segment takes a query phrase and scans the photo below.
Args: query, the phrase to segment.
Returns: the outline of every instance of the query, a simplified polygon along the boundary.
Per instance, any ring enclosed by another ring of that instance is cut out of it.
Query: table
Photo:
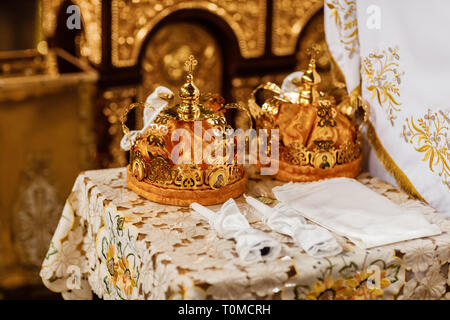
[[[157,204],[140,197],[128,189],[125,182],[125,168],[83,172],[79,175],[67,200],[40,272],[43,283],[52,291],[61,293],[65,299],[90,299],[95,294],[102,299],[394,299],[449,299],[450,219],[393,187],[365,173],[358,177],[359,181],[402,206],[419,208],[428,220],[439,225],[443,233],[438,236],[413,240],[367,250],[359,249],[344,238],[336,236],[345,251],[336,257],[319,259],[308,256],[286,236],[270,231],[260,220],[259,214],[246,204],[242,196],[236,201],[252,226],[266,232],[283,243],[283,255],[275,261],[246,265],[239,260],[232,241],[220,238],[204,218],[186,208]],[[271,188],[282,183],[267,177],[249,179],[247,193],[254,196],[262,195],[271,196]],[[214,211],[221,206],[211,206]]]

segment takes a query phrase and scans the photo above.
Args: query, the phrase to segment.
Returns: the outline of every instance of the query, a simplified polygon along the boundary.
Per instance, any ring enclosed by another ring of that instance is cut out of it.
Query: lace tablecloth
[[[236,201],[252,226],[269,233],[284,244],[282,257],[272,262],[246,265],[239,260],[232,241],[219,238],[216,233],[202,217],[186,208],[162,205],[150,202],[127,189],[125,181],[125,168],[83,172],[77,179],[65,206],[41,269],[40,275],[45,285],[52,291],[60,292],[65,299],[89,299],[93,297],[92,291],[102,299],[393,299],[450,299],[450,220],[422,203],[408,198],[406,194],[366,174],[359,175],[358,180],[377,192],[402,205],[419,208],[430,221],[439,225],[443,233],[439,236],[408,241],[365,251],[357,248],[343,238],[337,237],[345,252],[333,258],[316,259],[308,256],[286,236],[271,231],[261,223],[259,214],[252,209],[240,198]],[[271,196],[271,188],[281,183],[266,177],[248,181],[247,194]],[[212,206],[214,211],[221,206]]]

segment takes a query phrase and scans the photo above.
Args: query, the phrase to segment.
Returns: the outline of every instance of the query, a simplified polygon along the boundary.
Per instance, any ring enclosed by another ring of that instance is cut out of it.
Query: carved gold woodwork
[[[200,91],[206,93],[221,92],[222,86],[222,59],[220,49],[214,37],[204,28],[198,25],[187,23],[174,23],[166,26],[159,30],[152,38],[145,49],[141,68],[143,77],[141,86],[138,95],[138,101],[145,101],[146,97],[158,86],[164,86],[176,93],[185,81],[185,61],[192,55],[196,57],[201,63],[197,67],[195,71],[195,82]],[[137,123],[138,127],[143,123]],[[143,117],[137,117],[139,120]]]
[[[124,111],[133,101],[136,97],[137,91],[136,87],[115,87],[109,89],[103,93],[104,105],[102,112],[106,116],[108,123],[108,134],[112,137],[108,147],[109,151],[110,159],[102,159],[103,163],[101,165],[104,167],[119,167],[127,165],[126,152],[120,148],[120,142],[123,136],[122,127],[120,122],[120,118]]]
[[[166,17],[174,12],[185,9],[197,9],[204,10],[216,15],[227,23],[233,31],[237,39],[241,54],[245,58],[252,58],[264,55],[266,24],[266,0],[152,0],[146,1],[112,0],[111,5],[112,18],[111,22],[112,64],[117,67],[131,66],[136,64],[143,41],[150,30]],[[90,61],[96,64],[101,63],[102,55],[101,39],[102,29],[102,4],[100,0],[73,0],[73,3],[80,7],[82,21],[85,28],[81,48],[82,55],[87,56]],[[42,0],[42,6],[43,28],[44,34],[47,38],[53,36],[56,28],[58,12],[62,9],[61,4],[64,0]]]
[[[273,6],[272,50],[274,54],[279,56],[295,54],[297,41],[302,30],[314,14],[323,7],[323,0],[279,0],[277,1],[273,1],[274,7]]]
[[[45,37],[50,37],[54,34],[56,27],[57,17],[61,4],[64,0],[42,0],[42,26]]]
[[[83,40],[80,44],[80,51],[82,55],[86,57],[95,64],[100,64],[102,61],[102,45],[101,41],[102,27],[102,0],[71,0],[75,5],[79,6],[81,14],[81,19],[84,29]],[[49,38],[53,36],[55,32],[57,23],[57,16],[62,9],[61,6],[63,0],[42,0],[42,26],[45,37]],[[67,19],[73,13],[67,13]]]
[[[135,65],[143,42],[149,31],[159,22],[172,13],[184,9],[201,9],[214,14],[223,19],[231,28],[237,37],[241,53],[244,58],[250,58],[262,56],[264,52],[265,38],[266,0],[211,0],[207,1],[199,0],[195,1],[177,0],[160,0],[140,1],[112,0],[112,62],[114,66],[121,67]]]

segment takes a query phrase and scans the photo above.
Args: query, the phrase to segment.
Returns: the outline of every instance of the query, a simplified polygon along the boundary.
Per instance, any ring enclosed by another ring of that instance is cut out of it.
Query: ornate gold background
[[[141,67],[143,75],[139,100],[144,100],[157,86],[166,86],[177,94],[178,90],[185,81],[185,71],[184,64],[188,59],[190,55],[194,55],[199,62],[195,71],[195,82],[199,89],[203,93],[217,93],[222,91],[222,54],[216,40],[204,27],[190,23],[173,23],[159,30],[154,36],[145,48],[144,55]],[[182,36],[180,36],[180,30],[184,30]]]
[[[251,58],[260,56],[264,53],[265,37],[266,0],[211,0],[207,1],[197,0],[160,0],[140,1],[112,0],[112,64],[121,67],[136,64],[142,43],[150,30],[171,13],[184,9],[201,9],[216,15],[218,19],[224,19],[234,32],[238,40],[242,57]],[[186,32],[180,28],[180,36],[184,36]]]
[[[102,27],[102,0],[72,0],[72,2],[80,8],[82,24],[85,29],[81,43],[80,51],[85,56],[94,64],[100,64],[102,61],[102,45],[101,41]],[[65,10],[65,8],[60,7],[64,0],[42,0],[42,26],[45,37],[49,38],[54,35],[57,25],[57,17],[60,10]]]
[[[295,54],[299,36],[303,29],[316,12],[323,7],[323,0],[308,0],[304,1],[300,0],[273,0],[274,6],[272,37],[273,54],[281,56],[281,55],[286,55]]]

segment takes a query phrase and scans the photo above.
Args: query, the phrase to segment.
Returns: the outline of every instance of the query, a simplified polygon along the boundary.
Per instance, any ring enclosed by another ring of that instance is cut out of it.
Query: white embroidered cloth
[[[234,199],[251,227],[263,231],[283,245],[283,255],[273,261],[244,264],[237,254],[235,241],[219,237],[206,219],[187,208],[157,204],[138,196],[127,188],[125,167],[105,170],[88,171],[80,173],[69,196],[43,262],[40,275],[45,285],[52,291],[61,293],[65,299],[90,299],[94,294],[103,299],[260,299],[450,299],[449,275],[450,249],[450,219],[383,182],[366,174],[359,175],[358,181],[398,204],[420,210],[429,221],[439,225],[443,233],[437,236],[407,241],[362,251],[340,235],[333,234],[344,251],[335,257],[319,258],[308,256],[290,237],[270,230],[261,220],[260,214],[245,202],[244,196]],[[256,198],[262,195],[273,198],[272,188],[283,183],[267,177],[248,180],[246,194]],[[220,205],[209,207],[214,211],[220,210]],[[371,282],[376,286],[368,288]]]
[[[332,234],[327,230],[319,226],[308,224],[300,212],[289,206],[279,202],[274,208],[270,207],[250,196],[245,196],[246,202],[264,215],[263,222],[273,230],[292,237],[294,241],[306,251],[309,255],[317,257],[327,257],[337,255],[342,251],[342,247],[338,244]]]
[[[362,98],[370,104],[369,127],[369,139],[375,147],[367,151],[367,167],[370,173],[392,184],[396,183],[415,195],[420,197],[444,214],[450,216],[450,109],[447,96],[450,68],[448,61],[450,54],[450,42],[443,40],[450,31],[450,22],[448,18],[450,2],[439,0],[418,1],[402,0],[325,0],[324,15],[326,40],[331,53],[345,77],[347,88],[349,93],[360,86]]]
[[[222,237],[228,239],[234,239],[236,242],[236,250],[241,260],[247,263],[251,263],[276,259],[279,255],[281,251],[281,244],[262,231],[250,227],[248,222],[241,212],[233,199],[230,199],[222,205],[221,209],[217,213],[197,203],[193,203],[189,206],[195,211],[208,219],[211,225],[218,233]]]
[[[362,248],[370,248],[412,239],[436,235],[441,233],[439,226],[429,223],[419,211],[400,207],[388,199],[379,195],[355,180],[347,178],[332,178],[310,183],[290,183],[273,188],[273,192],[276,198],[299,211],[306,217],[324,227],[346,237]]]

